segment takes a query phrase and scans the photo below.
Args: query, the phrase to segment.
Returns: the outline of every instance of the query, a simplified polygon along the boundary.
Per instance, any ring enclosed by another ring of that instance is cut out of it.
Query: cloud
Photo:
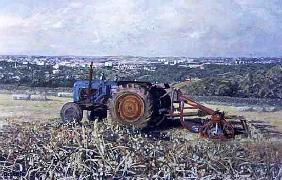
[[[23,19],[19,17],[7,16],[0,16],[0,27],[1,29],[8,28],[15,26],[24,24],[24,20]]]
[[[0,3],[0,9],[5,7],[5,11],[0,11],[0,54],[36,54],[59,55],[69,54],[80,55],[131,55],[154,56],[246,56],[250,55],[265,56],[280,56],[282,51],[282,37],[281,33],[282,27],[281,17],[282,13],[282,5],[279,1],[247,0],[222,0],[216,1],[208,0],[204,1],[192,0],[168,0],[164,1],[156,0],[152,1],[146,0],[111,0],[105,1],[99,0],[63,1],[38,1],[29,0],[25,1],[9,1],[4,5]],[[16,11],[17,6],[20,10]]]

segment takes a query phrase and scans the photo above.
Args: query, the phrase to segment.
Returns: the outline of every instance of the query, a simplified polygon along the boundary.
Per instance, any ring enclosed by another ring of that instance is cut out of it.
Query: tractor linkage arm
[[[192,116],[194,115],[199,116],[199,114],[184,112],[185,109],[198,109],[200,113],[200,114],[210,116],[204,124],[196,128],[202,138],[203,137],[213,139],[219,139],[221,140],[229,138],[234,138],[235,134],[235,130],[233,126],[230,122],[226,121],[227,118],[232,118],[231,116],[227,117],[226,118],[224,112],[216,111],[201,104],[195,101],[189,97],[184,95],[179,89],[174,89],[171,93],[171,110],[169,115],[168,116],[172,118],[173,117],[179,117],[181,122],[182,126],[190,131],[195,132],[195,128],[190,125],[186,123],[184,118],[187,116]],[[243,128],[246,132],[248,130],[245,119],[239,118],[243,127]],[[176,109],[174,105],[176,102],[180,106]],[[175,110],[179,110],[179,113],[176,113]],[[237,118],[237,116],[233,116],[233,118]],[[186,108],[185,106],[186,103]]]

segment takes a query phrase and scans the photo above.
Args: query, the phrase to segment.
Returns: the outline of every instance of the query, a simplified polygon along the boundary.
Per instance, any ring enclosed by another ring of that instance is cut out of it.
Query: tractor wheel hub
[[[129,122],[133,122],[136,121],[144,115],[144,111],[145,107],[144,101],[142,99],[138,94],[131,93],[129,94],[124,94],[117,98],[116,102],[115,107],[118,113],[117,114],[118,118],[121,120]]]

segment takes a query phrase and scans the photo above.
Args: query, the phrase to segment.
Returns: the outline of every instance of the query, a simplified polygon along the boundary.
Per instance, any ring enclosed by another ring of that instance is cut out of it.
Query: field
[[[74,124],[66,126],[62,126],[57,123],[59,119],[59,112],[62,105],[71,99],[50,96],[48,101],[14,101],[9,94],[0,94],[0,134],[0,177],[8,178],[15,177],[22,177],[26,179],[32,179],[36,177],[41,177],[49,179],[68,178],[78,179],[107,178],[111,177],[120,178],[124,177],[135,178],[144,178],[161,177],[167,179],[183,178],[198,179],[273,179],[282,177],[282,145],[280,136],[267,136],[272,132],[281,133],[282,129],[281,121],[282,111],[270,112],[240,112],[237,107],[211,103],[207,105],[215,109],[223,110],[231,114],[242,115],[246,117],[262,135],[249,138],[237,138],[233,140],[222,142],[212,141],[199,138],[197,134],[193,134],[184,129],[178,128],[173,128],[162,131],[156,131],[147,134],[136,130],[109,124],[107,120],[100,122],[85,122],[81,125]]]
[[[53,120],[59,118],[59,112],[64,103],[71,101],[71,98],[65,98],[53,96],[47,97],[51,100],[47,101],[18,101],[12,100],[12,96],[9,94],[0,94],[0,108],[1,110],[0,115],[0,119],[4,119],[6,118],[11,120],[14,119],[25,121],[38,121],[43,122]],[[207,103],[203,102],[203,104],[214,109],[218,109],[227,112],[228,114],[244,116],[247,119],[251,121],[262,121],[269,124],[273,126],[274,130],[278,130],[278,131],[282,132],[282,110],[277,111],[273,112],[257,112],[239,111],[236,107],[229,105],[224,105],[212,103]]]
[[[47,98],[51,99],[47,101],[32,101],[16,100],[12,100],[12,96],[9,94],[0,94],[0,108],[1,110],[0,115],[0,119],[2,119],[6,118],[9,120],[13,120],[13,119],[25,121],[43,121],[45,122],[54,119],[59,118],[59,113],[61,108],[64,103],[70,101],[71,99],[52,96]]]

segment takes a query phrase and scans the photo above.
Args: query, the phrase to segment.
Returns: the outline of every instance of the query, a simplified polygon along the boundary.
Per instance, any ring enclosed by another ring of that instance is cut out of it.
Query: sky
[[[282,0],[56,0],[0,0],[0,54],[51,55],[113,56],[120,55],[147,56],[181,56],[192,57],[215,56],[235,57],[242,56],[282,56]]]

